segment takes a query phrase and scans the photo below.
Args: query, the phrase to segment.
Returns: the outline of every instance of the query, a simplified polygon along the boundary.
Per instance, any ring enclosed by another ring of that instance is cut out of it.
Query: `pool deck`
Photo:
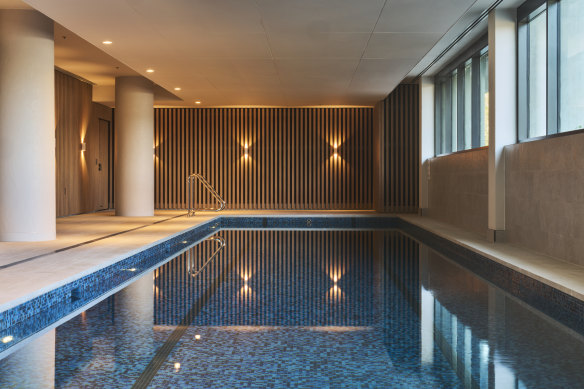
[[[189,229],[220,216],[373,216],[396,216],[485,256],[584,301],[584,267],[533,252],[525,248],[505,243],[490,243],[480,236],[426,217],[406,214],[402,215],[386,215],[367,211],[230,211],[201,213],[194,217],[186,217],[184,210],[160,210],[152,217],[115,217],[111,211],[57,218],[57,239],[53,241],[29,243],[0,242],[0,312],[4,311],[73,280],[100,269],[170,238],[183,231]]]

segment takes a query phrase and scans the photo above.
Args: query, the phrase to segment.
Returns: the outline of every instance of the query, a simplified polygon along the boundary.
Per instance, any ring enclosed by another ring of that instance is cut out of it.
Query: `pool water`
[[[81,388],[85,387],[228,388],[248,387],[357,388],[576,388],[584,383],[584,337],[478,277],[429,248],[394,230],[376,231],[226,230],[219,232],[227,244],[218,256],[202,267],[218,246],[215,241],[204,241],[72,319],[38,336],[35,340],[0,361],[0,388]],[[202,269],[195,278],[189,273]]]

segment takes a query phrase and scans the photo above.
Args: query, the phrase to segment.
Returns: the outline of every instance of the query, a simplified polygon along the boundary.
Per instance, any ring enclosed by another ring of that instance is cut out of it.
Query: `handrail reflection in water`
[[[194,261],[193,257],[189,255],[188,271],[191,276],[195,277],[201,273],[205,268],[223,249],[226,245],[225,239],[218,235],[205,239],[205,241],[213,241],[219,244],[218,248],[217,248],[207,260],[197,271],[193,271],[194,265]]]

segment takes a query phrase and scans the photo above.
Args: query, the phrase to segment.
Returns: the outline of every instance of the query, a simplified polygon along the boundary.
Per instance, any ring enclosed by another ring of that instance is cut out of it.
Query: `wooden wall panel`
[[[75,78],[55,70],[55,105],[56,171],[56,201],[57,217],[94,211],[94,192],[98,186],[96,179],[97,165],[94,160],[98,159],[99,147],[99,119],[103,119],[113,123],[112,110],[100,104],[92,103],[92,86]],[[86,142],[87,151],[81,153],[81,142]],[[113,155],[113,135],[112,133],[110,148],[111,155]],[[113,164],[109,167],[113,169]]]
[[[223,108],[211,109],[155,108],[155,207],[159,209],[186,208],[186,179],[189,174],[201,172],[227,201],[227,209],[372,209],[372,108]],[[215,202],[201,190],[195,196],[205,206],[213,206]],[[338,158],[334,157],[334,143],[338,145]],[[245,157],[245,144],[248,144],[248,158]]]
[[[419,86],[415,84],[400,84],[380,105],[380,126],[378,140],[380,145],[379,156],[379,162],[381,171],[378,177],[382,180],[379,188],[381,200],[381,211],[388,212],[417,212],[418,208],[419,136]]]
[[[56,174],[56,180],[57,216],[61,216],[80,213],[87,208],[88,182],[87,168],[84,157],[81,152],[80,144],[85,137],[90,120],[91,108],[92,86],[55,70],[55,100]]]

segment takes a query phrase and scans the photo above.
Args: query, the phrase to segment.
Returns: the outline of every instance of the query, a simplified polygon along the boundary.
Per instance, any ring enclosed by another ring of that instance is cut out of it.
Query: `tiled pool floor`
[[[185,211],[173,210],[156,211],[156,216],[142,218],[114,217],[112,212],[102,212],[61,218],[57,219],[57,240],[47,242],[25,243],[0,242],[0,312],[13,307],[33,297],[63,284],[67,281],[95,271],[187,229],[194,227],[219,216],[300,216],[304,215],[319,216],[375,216],[375,212],[337,211],[233,211],[217,213],[210,212],[189,218],[184,216]],[[397,215],[405,220],[480,253],[492,259],[541,281],[579,299],[584,300],[584,267],[532,252],[520,247],[503,243],[491,244],[481,237],[434,220],[413,215]]]

